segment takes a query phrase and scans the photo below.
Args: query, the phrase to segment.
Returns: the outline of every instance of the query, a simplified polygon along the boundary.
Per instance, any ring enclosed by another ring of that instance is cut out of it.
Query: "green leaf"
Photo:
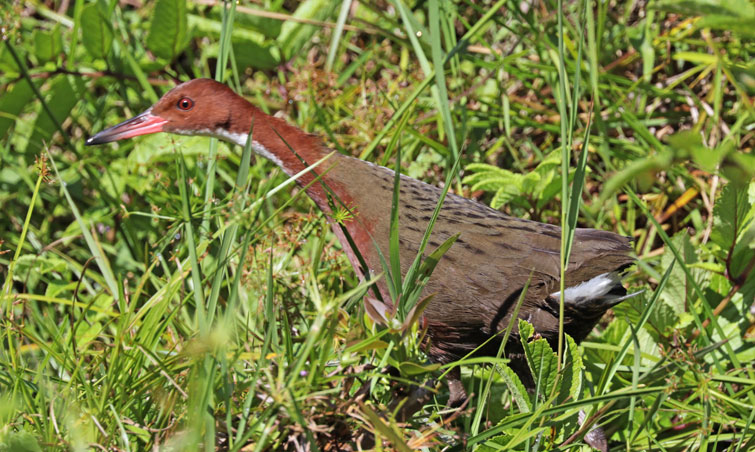
[[[514,400],[521,412],[531,412],[531,403],[529,395],[526,389],[522,383],[518,375],[508,366],[502,363],[500,366],[501,371],[500,373]]]
[[[0,451],[27,452],[42,452],[42,450],[33,434],[25,430],[22,430],[17,432],[11,431],[5,435],[0,443]]]
[[[565,334],[567,345],[567,360],[563,371],[563,375],[561,385],[561,392],[559,400],[564,401],[569,397],[574,401],[580,399],[582,384],[582,376],[583,364],[581,354],[579,347],[573,339],[569,336]]]
[[[320,28],[313,25],[292,21],[287,21],[282,25],[280,33],[277,40],[282,50],[285,59],[290,58],[302,49],[305,44],[309,42],[314,33]],[[327,0],[306,0],[300,3],[293,15],[294,18],[312,20],[324,20],[332,16],[335,9],[340,3]]]
[[[671,274],[666,288],[660,296],[662,301],[670,306],[674,312],[679,313],[685,312],[687,309],[688,294],[692,294],[692,289],[687,282],[686,275],[681,265],[689,265],[697,262],[698,260],[696,249],[691,242],[689,235],[686,231],[680,231],[671,238],[671,246],[678,250],[680,255],[684,258],[684,262],[678,262]],[[668,246],[661,258],[661,268],[668,268],[675,259],[673,251]],[[690,269],[691,273],[697,279],[705,274],[698,269]]]
[[[109,53],[112,45],[113,35],[113,31],[111,27],[110,20],[99,3],[92,3],[83,8],[81,15],[82,43],[92,57],[104,59]]]
[[[541,394],[547,391],[550,391],[558,375],[558,359],[546,339],[541,338],[528,343],[523,343],[528,364],[532,373],[533,379],[539,386]]]
[[[680,320],[680,316],[674,308],[666,302],[656,304],[656,308],[649,314],[648,322],[652,327],[647,328],[646,330],[653,338],[656,342],[660,342],[663,340],[663,336],[676,328]]]
[[[406,361],[399,364],[399,369],[402,375],[410,377],[427,374],[435,371],[440,368],[440,364],[436,363],[425,365],[421,365],[411,361]]]
[[[733,184],[728,184],[723,189],[714,206],[714,225],[711,235],[711,239],[724,250],[730,249],[740,235],[751,226],[755,212],[751,201],[748,196],[748,187],[744,187]]]
[[[48,62],[52,59],[53,51],[52,46],[52,42],[49,35],[36,29],[33,35],[34,45],[34,53],[40,61],[42,63]]]
[[[254,29],[268,38],[274,39],[280,34],[282,26],[287,21],[276,20],[272,20],[262,15],[253,14],[240,14],[236,13],[235,22],[240,25]],[[276,8],[275,3],[279,4],[283,2],[274,2],[273,4],[267,3],[261,4],[259,8],[253,2],[245,5],[248,9],[261,11],[263,13],[267,11],[274,11]]]
[[[755,29],[753,25],[755,18],[755,7],[751,1],[745,0],[722,0],[718,1],[702,0],[687,0],[683,1],[673,0],[665,0],[658,3],[657,7],[663,10],[675,12],[685,16],[701,16],[701,19],[694,23],[696,28],[709,28],[723,30],[744,36],[755,36]]]
[[[260,44],[254,41],[239,39],[234,39],[232,45],[235,58],[239,67],[249,67],[259,69],[271,69],[277,66],[280,62],[277,56],[280,52],[276,52],[271,44]]]
[[[750,267],[750,272],[755,272],[749,264],[755,259],[755,251],[753,247],[755,242],[755,201],[755,181],[748,186],[731,183],[725,186],[714,207],[714,225],[710,238],[727,253],[728,269],[732,278],[746,280],[747,276],[742,274]]]
[[[186,0],[157,0],[153,13],[149,32],[146,43],[148,48],[158,57],[171,61],[177,57],[187,44],[189,40],[188,21],[187,15]]]
[[[50,86],[48,90],[50,94],[47,100],[47,104],[60,125],[67,118],[79,99],[69,82],[67,76],[62,75],[56,77]],[[31,137],[28,144],[27,151],[35,152],[43,148],[43,143],[49,142],[53,135],[58,130],[54,122],[44,110],[41,111],[34,125],[34,132]]]
[[[15,123],[14,117],[19,116],[25,106],[33,100],[34,92],[29,84],[26,80],[22,80],[17,83],[10,85],[8,89],[0,97],[0,138],[4,137],[10,126]]]
[[[534,327],[527,321],[522,319],[518,319],[518,328],[520,339],[523,344],[530,339],[534,333]]]
[[[714,172],[722,161],[734,150],[733,146],[730,142],[726,142],[715,148],[710,148],[703,143],[702,138],[699,133],[689,130],[685,130],[672,135],[667,138],[670,146],[674,153],[675,160],[684,160],[691,156],[694,162],[707,172]]]
[[[435,267],[442,257],[455,242],[461,234],[460,232],[449,237],[428,256],[423,262],[420,268],[420,274],[425,277],[429,278]]]
[[[390,441],[394,449],[403,452],[409,452],[412,450],[403,440],[401,436],[397,431],[398,430],[395,426],[387,424],[384,421],[379,415],[366,404],[360,404],[360,408],[364,414],[365,414],[371,425],[379,435]]]

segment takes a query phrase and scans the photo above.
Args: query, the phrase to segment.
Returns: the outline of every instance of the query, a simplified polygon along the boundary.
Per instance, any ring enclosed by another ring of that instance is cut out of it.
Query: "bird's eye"
[[[178,101],[177,106],[180,110],[184,110],[185,111],[191,110],[194,104],[193,100],[187,97],[183,97]]]

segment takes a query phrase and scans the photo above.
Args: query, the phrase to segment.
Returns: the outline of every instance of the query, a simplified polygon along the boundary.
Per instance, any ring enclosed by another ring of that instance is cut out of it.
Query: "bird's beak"
[[[163,130],[163,125],[168,121],[151,113],[151,108],[141,114],[100,132],[86,140],[86,145],[97,145],[142,135],[160,132]]]

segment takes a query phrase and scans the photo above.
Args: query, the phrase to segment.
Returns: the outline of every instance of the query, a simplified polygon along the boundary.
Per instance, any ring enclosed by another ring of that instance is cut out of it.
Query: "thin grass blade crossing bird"
[[[429,337],[428,355],[438,363],[450,363],[465,356],[508,325],[513,309],[531,275],[531,280],[518,316],[528,320],[539,334],[555,344],[559,327],[561,229],[556,226],[512,217],[474,201],[450,194],[444,202],[428,245],[437,246],[459,232],[459,237],[438,263],[424,291],[435,295],[422,315]],[[267,115],[225,85],[209,79],[196,79],[178,85],[142,114],[98,133],[87,140],[86,145],[101,144],[156,132],[212,136],[244,147],[253,120],[253,151],[277,164],[288,175],[296,174],[330,153],[318,137],[306,133],[280,119]],[[326,162],[327,172],[319,167],[299,178],[298,183],[305,187],[320,173],[322,182],[309,185],[307,193],[329,218],[350,262],[361,277],[365,277],[356,251],[364,258],[368,271],[376,274],[382,271],[377,245],[384,255],[388,256],[394,173],[391,169],[336,153]],[[614,233],[592,229],[576,229],[566,276],[564,331],[578,342],[585,338],[608,308],[629,297],[621,282],[621,272],[633,263],[631,239]],[[441,194],[440,188],[401,175],[399,201],[399,241],[401,270],[404,275],[418,251],[425,229]],[[505,347],[510,365],[529,387],[533,384],[515,329]],[[355,215],[343,223],[357,250],[353,250],[342,229],[334,222],[328,193],[324,187],[328,187]],[[457,366],[448,377],[451,405],[461,403],[466,397]],[[495,356],[501,339],[488,342],[478,353]],[[385,284],[381,282],[378,286],[385,300],[390,300]]]

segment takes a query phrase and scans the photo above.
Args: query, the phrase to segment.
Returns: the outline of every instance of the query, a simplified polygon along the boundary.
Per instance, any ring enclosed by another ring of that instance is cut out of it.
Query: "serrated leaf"
[[[727,252],[728,270],[732,278],[744,281],[751,279],[743,272],[750,271],[749,276],[753,275],[755,271],[751,266],[751,262],[755,259],[755,205],[749,192],[755,193],[755,181],[748,186],[731,183],[725,187],[721,196],[714,207],[714,229],[711,235],[715,242]],[[733,234],[733,240],[730,240],[730,234]]]
[[[563,371],[563,375],[561,385],[561,392],[559,400],[563,401],[570,397],[572,401],[579,400],[581,394],[583,362],[579,347],[573,339],[569,335],[565,335],[567,346],[567,360]]]
[[[534,327],[527,321],[522,319],[518,319],[518,328],[520,339],[523,343],[527,341],[531,338],[534,333]]]
[[[558,362],[556,352],[555,354],[546,339],[540,338],[528,343],[523,343],[526,357],[530,369],[532,373],[533,379],[539,387],[541,394],[551,389],[558,376]]]
[[[687,282],[685,273],[681,266],[677,262],[671,274],[666,288],[660,296],[661,300],[670,306],[674,311],[679,313],[684,312],[687,308],[688,293],[691,293],[691,287]],[[684,264],[688,265],[696,263],[698,259],[695,247],[691,243],[689,235],[686,231],[680,231],[671,238],[670,246],[674,247],[684,259]],[[664,253],[661,259],[661,268],[668,268],[675,259],[674,255],[670,248],[667,248]],[[691,268],[690,272],[696,280],[704,273],[697,269]]]
[[[153,13],[149,32],[146,43],[148,48],[157,56],[164,59],[172,61],[185,47],[189,39],[186,0],[157,0]]]
[[[501,371],[500,373],[514,400],[521,412],[531,412],[531,404],[530,397],[526,389],[518,375],[508,366],[502,363],[500,366]]]
[[[646,329],[656,341],[662,341],[662,335],[679,326],[680,316],[669,303],[658,303],[655,309],[649,314],[648,323],[653,327]]]
[[[714,205],[714,225],[711,234],[711,239],[724,250],[729,250],[741,234],[751,226],[755,212],[752,204],[748,196],[748,187],[734,184],[728,184],[723,189],[721,194]]]
[[[93,3],[84,7],[82,10],[80,23],[82,32],[82,43],[92,57],[104,59],[109,53],[112,45],[113,37],[113,32],[110,21],[105,12],[99,3]]]
[[[511,439],[512,435],[506,433],[502,433],[491,438],[485,441],[476,448],[474,450],[477,452],[493,452],[503,450],[508,450],[507,445]]]
[[[36,437],[31,433],[25,430],[22,430],[17,432],[11,431],[4,435],[2,451],[3,450],[18,452],[43,452],[37,441]]]
[[[532,171],[523,176],[521,186],[523,192],[528,193],[532,193],[536,191],[541,184],[541,181],[543,177],[538,171]]]

